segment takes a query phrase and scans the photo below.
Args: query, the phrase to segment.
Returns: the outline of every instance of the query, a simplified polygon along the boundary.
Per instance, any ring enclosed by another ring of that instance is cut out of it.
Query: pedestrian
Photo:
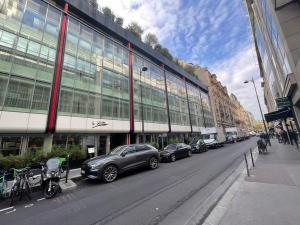
[[[282,128],[282,133],[281,134],[283,141],[284,145],[285,144],[289,142],[288,140],[288,136],[287,132],[283,129]]]
[[[298,150],[299,146],[298,145],[298,137],[297,133],[293,130],[292,129],[289,133],[290,135],[291,142],[292,146],[294,141],[295,143],[295,144]]]
[[[267,153],[267,146],[266,141],[263,134],[261,134],[259,140],[257,141],[258,151],[259,149],[259,154],[262,154]]]

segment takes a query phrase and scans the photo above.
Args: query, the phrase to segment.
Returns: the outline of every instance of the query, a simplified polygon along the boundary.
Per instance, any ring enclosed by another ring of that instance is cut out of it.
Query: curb
[[[218,225],[226,212],[228,207],[239,188],[244,177],[245,176],[247,175],[246,168],[244,164],[244,162],[242,162],[238,168],[234,173],[236,173],[237,171],[236,177],[227,188],[220,197],[218,201],[215,204],[215,205],[204,220],[199,222],[197,225]],[[253,150],[253,155],[254,161],[255,163],[258,158],[258,151],[257,147]],[[239,173],[238,170],[243,170]]]

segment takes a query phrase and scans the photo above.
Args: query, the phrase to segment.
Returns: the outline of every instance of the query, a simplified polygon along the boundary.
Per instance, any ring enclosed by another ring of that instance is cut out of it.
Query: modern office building
[[[1,135],[0,154],[19,154],[31,149],[43,147],[45,151],[49,151],[52,145],[69,145],[94,146],[97,154],[103,154],[116,145],[141,141],[142,132],[146,134],[147,141],[157,141],[159,137],[168,134],[180,136],[198,134],[202,127],[213,127],[214,123],[206,86],[139,40],[135,36],[118,25],[95,9],[85,1],[77,0],[60,0],[54,1],[32,0],[1,0],[0,5],[0,130]]]
[[[286,97],[291,101],[290,109],[293,109],[295,116],[295,120],[300,120],[300,92],[299,88],[300,82],[300,0],[246,0],[256,47],[257,55],[261,73],[264,80],[263,84],[265,96],[265,101],[269,112],[275,111],[277,110],[276,99]]]

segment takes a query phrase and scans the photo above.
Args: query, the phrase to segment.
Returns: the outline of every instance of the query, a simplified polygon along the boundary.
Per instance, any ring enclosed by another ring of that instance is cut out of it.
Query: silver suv
[[[118,175],[126,171],[135,169],[141,167],[149,166],[150,169],[154,169],[158,168],[159,154],[158,150],[152,146],[147,144],[135,144],[131,145],[123,145],[116,148],[112,150],[110,154],[96,157],[85,161],[82,165],[81,170],[81,175],[88,178],[93,179],[101,179],[105,182],[112,182],[116,179]]]

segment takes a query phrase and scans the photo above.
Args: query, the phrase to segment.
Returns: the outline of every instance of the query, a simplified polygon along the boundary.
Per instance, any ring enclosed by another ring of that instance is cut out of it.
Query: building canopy
[[[293,117],[293,113],[291,108],[289,107],[284,107],[286,108],[282,108],[276,111],[270,113],[264,114],[265,118],[266,121],[269,122],[282,119],[285,119],[289,117]]]

